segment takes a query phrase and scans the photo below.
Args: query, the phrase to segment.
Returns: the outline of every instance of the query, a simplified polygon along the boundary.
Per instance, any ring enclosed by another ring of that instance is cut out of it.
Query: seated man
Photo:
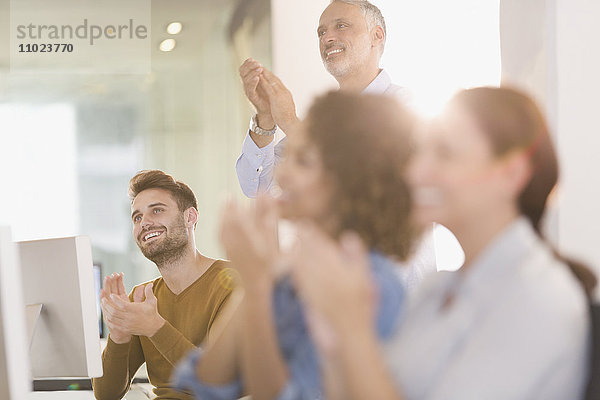
[[[194,230],[198,220],[197,201],[195,195],[187,185],[158,170],[141,171],[130,180],[129,190],[132,206],[133,237],[144,256],[155,263],[161,275],[157,279],[136,286],[129,296],[125,292],[122,273],[106,277],[105,286],[101,294],[104,318],[110,332],[107,345],[102,355],[104,376],[93,380],[94,393],[97,399],[120,399],[127,393],[134,375],[141,365],[146,361],[149,380],[158,399],[193,399],[191,394],[175,390],[169,383],[173,367],[181,358],[208,338],[212,326],[232,291],[226,262],[209,258],[201,254],[195,247]]]

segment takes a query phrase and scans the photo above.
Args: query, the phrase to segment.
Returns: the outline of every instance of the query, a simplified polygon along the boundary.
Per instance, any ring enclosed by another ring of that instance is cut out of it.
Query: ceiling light
[[[179,22],[171,22],[167,27],[167,32],[172,35],[175,35],[181,32],[182,28],[182,24]]]
[[[173,39],[164,39],[160,44],[159,49],[162,51],[167,52],[171,51],[175,48],[176,44],[176,41]]]

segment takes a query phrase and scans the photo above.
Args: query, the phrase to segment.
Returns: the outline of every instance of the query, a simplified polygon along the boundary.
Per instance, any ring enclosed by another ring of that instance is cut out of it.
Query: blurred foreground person
[[[274,206],[268,198],[259,198],[255,211],[243,210],[232,204],[226,208],[222,223],[222,240],[228,256],[239,273],[244,294],[229,324],[211,348],[202,353],[197,352],[179,369],[178,384],[192,389],[199,399],[235,399],[245,392],[255,399],[322,399],[321,371],[329,367],[320,363],[306,324],[319,325],[305,314],[289,276],[285,254],[280,254],[277,241],[277,214],[300,225],[307,221],[319,227],[326,241],[337,243],[355,239],[346,237],[345,231],[352,230],[370,249],[365,261],[368,265],[366,275],[374,281],[373,318],[369,325],[377,339],[389,338],[395,332],[403,300],[403,289],[395,271],[395,259],[404,260],[410,253],[415,232],[409,219],[411,203],[407,184],[403,180],[410,150],[410,137],[414,123],[413,116],[392,99],[381,96],[332,92],[316,100],[307,117],[289,139],[286,158],[277,168],[277,178],[283,192]],[[341,305],[339,313],[351,313],[355,311]]]
[[[435,220],[451,229],[464,247],[466,261],[460,272],[432,274],[409,300],[407,315],[397,335],[381,350],[372,328],[373,310],[368,305],[371,282],[366,272],[365,253],[359,240],[344,248],[319,240],[317,229],[311,226],[299,234],[305,252],[298,252],[296,275],[300,295],[310,311],[319,316],[330,336],[338,338],[332,347],[319,331],[314,334],[323,357],[331,367],[326,387],[343,387],[340,399],[576,399],[583,396],[588,374],[590,329],[588,298],[596,279],[584,266],[568,262],[558,256],[540,235],[540,222],[549,195],[557,183],[558,165],[545,120],[532,100],[520,92],[505,88],[477,88],[459,92],[450,102],[444,114],[432,123],[422,136],[421,146],[409,169],[409,181],[414,192],[414,218],[423,225]],[[338,263],[335,257],[316,257],[323,253],[337,254]]]

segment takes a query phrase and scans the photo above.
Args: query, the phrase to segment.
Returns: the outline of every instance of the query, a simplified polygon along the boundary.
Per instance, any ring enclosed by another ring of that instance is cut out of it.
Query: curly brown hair
[[[307,136],[320,153],[326,173],[330,175],[335,183],[331,211],[339,223],[336,234],[349,230],[357,232],[369,248],[406,260],[412,249],[416,230],[410,221],[411,201],[409,189],[404,177],[405,170],[412,148],[411,136],[416,120],[412,113],[392,98],[379,95],[353,94],[338,91],[327,93],[314,101],[305,120]]]

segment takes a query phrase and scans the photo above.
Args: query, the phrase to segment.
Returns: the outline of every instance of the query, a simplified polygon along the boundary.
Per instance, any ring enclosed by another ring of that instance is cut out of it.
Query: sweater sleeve
[[[190,341],[168,321],[165,321],[165,324],[151,337],[149,339],[155,347],[165,358],[174,367],[187,354],[197,347]]]
[[[102,354],[103,376],[99,378],[92,378],[92,384],[95,397],[99,400],[110,400],[121,399],[128,391],[132,380],[140,366],[145,362],[140,342],[138,336],[133,336],[129,343],[119,344],[113,342],[109,335],[106,347]]]

